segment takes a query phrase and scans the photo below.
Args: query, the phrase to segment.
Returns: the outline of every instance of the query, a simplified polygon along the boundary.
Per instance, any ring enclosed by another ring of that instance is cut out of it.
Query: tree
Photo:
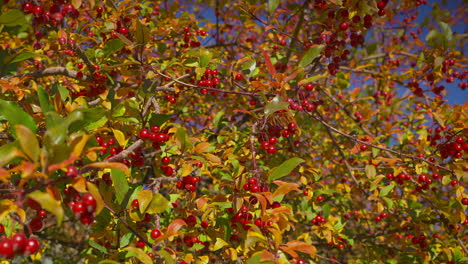
[[[54,263],[453,263],[467,263],[467,150],[466,59],[463,54],[467,36],[456,32],[466,24],[465,5],[457,2],[336,0],[270,1],[99,1],[65,0],[21,2],[4,0],[0,2],[0,191],[0,257],[18,264],[48,260]],[[454,94],[464,99],[455,104],[446,99]]]

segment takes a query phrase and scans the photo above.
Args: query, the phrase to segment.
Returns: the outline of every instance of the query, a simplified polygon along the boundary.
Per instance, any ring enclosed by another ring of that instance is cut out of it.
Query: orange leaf
[[[197,144],[195,148],[195,152],[200,153],[204,152],[212,145],[208,142],[202,142],[198,144]]]
[[[128,175],[130,174],[130,170],[129,169],[125,164],[118,162],[108,162],[104,161],[102,162],[97,162],[89,164],[83,167],[84,168],[90,167],[99,168],[113,168],[122,170],[126,175]]]
[[[286,194],[287,193],[294,190],[300,192],[299,187],[298,189],[299,185],[295,183],[294,183],[279,181],[274,181],[275,184],[279,185],[279,188],[273,193],[273,197],[275,197]]]
[[[271,76],[274,77],[276,75],[276,71],[272,64],[272,63],[268,55],[265,50],[262,50],[262,53],[265,60],[265,63],[269,71]]]
[[[308,254],[311,258],[315,257],[316,252],[316,248],[314,246],[301,241],[293,240],[295,241],[290,241],[285,245],[281,245],[279,248],[293,257],[295,258],[299,255],[295,252],[298,251]]]
[[[48,167],[48,171],[49,173],[59,169],[67,167],[69,165],[74,163],[78,158],[78,157],[72,155],[70,158],[59,163],[50,165]]]
[[[167,230],[165,235],[168,236],[176,235],[178,232],[182,227],[187,225],[185,221],[181,219],[177,219],[173,221],[168,225]]]

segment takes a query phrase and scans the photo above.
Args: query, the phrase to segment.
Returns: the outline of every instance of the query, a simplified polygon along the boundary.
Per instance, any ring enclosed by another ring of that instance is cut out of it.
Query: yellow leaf
[[[40,151],[39,144],[35,134],[28,128],[25,126],[18,124],[20,125],[15,125],[15,128],[18,139],[20,143],[20,145],[23,151],[30,159],[31,160],[37,162],[39,157]]]
[[[249,230],[245,241],[245,248],[249,248],[249,247],[254,245],[258,243],[258,242],[267,243],[267,239],[261,234],[260,233]]]
[[[180,176],[185,177],[183,176],[187,176],[191,174],[193,170],[193,168],[190,164],[184,163],[182,166]]]
[[[150,204],[153,198],[153,193],[149,190],[141,190],[137,195],[139,203],[139,209],[141,213],[144,213]]]
[[[72,183],[72,187],[78,191],[78,192],[83,193],[87,192],[87,187],[86,182],[87,182],[85,178],[81,176],[79,176],[74,178]]]
[[[224,247],[229,245],[229,243],[228,243],[222,239],[220,238],[216,238],[216,242],[214,244],[211,249],[212,251],[216,251]]]
[[[115,129],[112,129],[114,136],[119,144],[120,146],[125,147],[128,141],[128,139],[125,139],[125,137],[124,133],[119,130]]]
[[[26,216],[25,211],[21,208],[20,208],[11,200],[0,200],[0,223],[3,222],[4,218],[11,212],[16,212],[20,217],[22,222],[25,222],[26,218]]]
[[[206,153],[205,156],[209,162],[210,161],[213,165],[217,165],[221,164],[221,159],[217,156],[214,155],[210,153]]]
[[[58,225],[60,226],[62,222],[64,212],[60,201],[56,200],[50,193],[38,191],[29,194],[28,197],[34,200],[40,204],[42,208],[50,212],[56,216]]]
[[[130,174],[130,170],[129,169],[125,164],[118,162],[111,162],[103,161],[101,162],[95,162],[87,165],[82,168],[86,168],[88,167],[103,168],[113,168],[122,170],[126,175],[128,175]]]
[[[134,256],[143,263],[146,264],[151,264],[153,263],[152,260],[142,249],[133,247],[127,247],[121,250],[126,251],[128,251],[134,253]]]
[[[85,146],[88,141],[92,136],[93,135],[84,135],[74,139],[71,144],[72,145],[72,149],[71,156],[78,157],[80,157]]]
[[[369,179],[373,179],[376,175],[376,170],[375,166],[371,165],[366,165],[365,167],[365,171],[366,175]]]

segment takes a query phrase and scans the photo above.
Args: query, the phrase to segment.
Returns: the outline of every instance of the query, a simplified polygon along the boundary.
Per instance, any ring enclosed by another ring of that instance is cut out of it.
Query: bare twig
[[[454,171],[448,168],[435,163],[428,160],[424,158],[411,155],[400,152],[387,148],[379,146],[359,139],[346,133],[339,130],[329,124],[322,119],[316,116],[311,113],[309,113],[310,116],[321,123],[332,131],[348,138],[355,142],[362,144],[391,153],[408,158],[415,160],[419,160],[427,163],[431,165],[449,172],[454,175]]]

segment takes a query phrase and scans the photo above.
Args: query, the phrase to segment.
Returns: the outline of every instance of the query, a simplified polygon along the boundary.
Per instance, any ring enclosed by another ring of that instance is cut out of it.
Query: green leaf
[[[209,63],[211,60],[213,55],[209,50],[203,49],[201,50],[200,51],[200,57],[199,55],[200,61],[200,66],[201,68],[205,68]]]
[[[37,128],[34,119],[28,114],[24,111],[22,109],[18,104],[13,102],[0,99],[0,119],[5,119],[10,122],[11,127],[11,131],[14,137],[16,135],[14,129],[13,130],[14,125],[20,124],[25,126],[30,129],[33,133],[37,133]]]
[[[181,127],[177,130],[176,135],[176,136],[179,141],[180,142],[182,151],[186,150],[187,149],[191,149],[193,146],[191,142],[190,141],[189,137],[185,128]]]
[[[308,50],[304,56],[302,58],[299,63],[299,67],[302,68],[303,68],[310,64],[320,53],[320,52],[324,49],[325,45],[318,45]]]
[[[32,161],[37,162],[39,158],[40,152],[39,144],[35,134],[29,129],[26,127],[22,125],[15,125],[16,135],[18,136],[18,140],[23,151]]]
[[[119,247],[124,247],[130,244],[130,242],[134,239],[135,235],[131,232],[129,232],[125,234],[121,237],[119,245],[121,246]]]
[[[92,247],[103,253],[108,253],[107,248],[99,244],[92,240],[88,240],[88,244]]]
[[[159,193],[153,193],[151,202],[148,207],[146,211],[146,212],[151,214],[160,213],[164,212],[169,206],[169,202],[164,196]]]
[[[12,9],[7,12],[0,15],[0,24],[2,25],[9,26],[13,26],[25,24],[27,23],[24,13],[17,9]]]
[[[269,182],[271,182],[277,179],[285,176],[289,174],[300,164],[305,161],[303,159],[295,157],[287,160],[277,167],[272,170],[268,178]]]
[[[49,96],[47,92],[41,87],[39,87],[37,91],[38,97],[40,104],[42,112],[42,113],[46,113],[52,110],[52,108],[49,101]]]
[[[160,126],[169,120],[171,117],[170,115],[162,114],[152,114],[149,120],[149,122],[152,126],[155,125]]]
[[[59,226],[60,226],[63,220],[64,211],[61,205],[61,202],[57,200],[49,193],[48,192],[34,191],[27,196],[40,204],[42,208],[43,208],[56,216],[57,222]]]
[[[151,264],[153,263],[151,259],[142,249],[133,247],[127,247],[121,250],[126,251],[127,251],[130,253],[126,255],[126,257],[130,257],[134,256],[135,257],[143,263],[146,264]]]
[[[391,184],[386,186],[380,190],[379,197],[384,197],[388,195],[390,191],[392,191],[395,186],[394,184]]]
[[[114,184],[115,188],[116,197],[118,204],[122,204],[127,193],[129,189],[129,185],[128,185],[125,173],[121,170],[117,169],[111,169],[111,178]]]
[[[149,42],[150,38],[150,33],[147,27],[145,26],[137,19],[135,36],[137,41],[137,44],[144,46],[145,45]]]
[[[389,198],[387,197],[383,197],[383,198],[387,204],[388,209],[391,210],[393,209],[394,202]]]
[[[19,142],[15,141],[10,143],[2,145],[0,148],[0,167],[2,167],[9,163],[10,161],[19,156],[22,155],[20,150],[18,148],[18,143]]]
[[[268,3],[268,9],[270,14],[274,12],[277,8],[279,4],[279,0],[269,0]]]
[[[14,63],[23,61],[28,59],[31,58],[40,56],[40,55],[30,51],[25,51],[14,55],[14,57],[6,59],[6,62],[10,63]]]
[[[325,75],[314,75],[316,76],[312,76],[300,82],[303,83],[308,83],[313,82],[326,77]]]
[[[272,114],[278,111],[288,109],[289,103],[285,101],[282,100],[280,96],[277,96],[267,103],[265,107],[264,112],[266,116],[267,117]]]
[[[438,22],[442,30],[442,32],[445,38],[448,42],[451,42],[453,38],[453,33],[451,28],[449,24],[448,24],[444,22],[440,21]]]
[[[119,39],[113,39],[111,40],[110,40],[106,43],[103,51],[103,55],[104,57],[108,57],[109,55],[114,53],[122,49],[125,45],[123,41]]]
[[[174,259],[169,252],[163,249],[162,249],[158,251],[158,255],[162,257],[165,261],[166,264],[173,264],[175,263]]]
[[[220,123],[220,121],[221,121],[224,114],[224,111],[219,111],[216,115],[214,119],[213,120],[213,124],[216,126],[214,127],[218,127]]]

